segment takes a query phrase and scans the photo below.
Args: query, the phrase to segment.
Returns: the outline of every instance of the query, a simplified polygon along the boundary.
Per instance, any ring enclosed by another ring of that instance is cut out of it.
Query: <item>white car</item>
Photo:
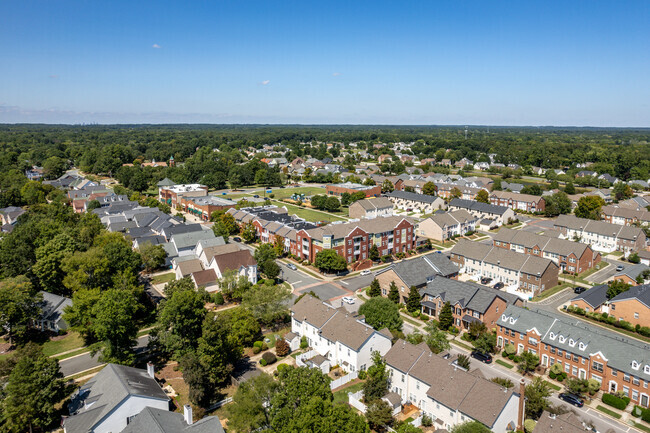
[[[362,276],[368,275],[372,272],[369,270],[364,270],[360,272],[361,277]]]
[[[288,262],[287,267],[292,270],[297,270],[297,268],[294,264],[290,263],[289,264]]]
[[[347,296],[342,298],[342,301],[348,304],[353,304],[355,303],[355,299],[353,297],[349,297]]]

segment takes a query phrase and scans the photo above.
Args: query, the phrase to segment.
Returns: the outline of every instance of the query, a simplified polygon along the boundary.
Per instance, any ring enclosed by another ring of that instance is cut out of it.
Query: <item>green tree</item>
[[[380,253],[378,248],[377,245],[374,244],[370,247],[369,252],[369,258],[373,261],[378,261],[380,258]]]
[[[631,288],[630,284],[626,283],[621,280],[613,280],[608,283],[607,298],[611,299],[622,293],[627,291]]]
[[[201,363],[205,366],[209,381],[212,386],[218,389],[223,387],[228,380],[236,362],[242,357],[242,348],[237,339],[232,335],[230,327],[228,323],[220,319],[217,314],[211,312],[206,314],[202,328],[202,334],[198,341],[197,354]]]
[[[589,390],[589,384],[587,379],[569,378],[565,384],[567,391],[573,394],[578,396],[582,396],[586,392]]]
[[[98,200],[94,199],[94,200],[89,201],[86,208],[87,211],[90,212],[93,210],[101,207],[101,205]]]
[[[242,307],[236,307],[220,312],[218,316],[220,320],[224,320],[229,326],[232,338],[242,347],[251,347],[255,341],[259,340],[261,336],[261,328],[254,315],[248,310]]]
[[[489,194],[487,190],[481,189],[477,194],[476,199],[474,199],[478,202],[487,203],[489,203]]]
[[[451,328],[454,324],[454,320],[452,312],[452,308],[450,302],[447,301],[443,306],[439,314],[440,329],[447,330]]]
[[[281,257],[285,255],[285,238],[281,236],[277,235],[276,235],[273,243],[273,247],[276,255],[276,257]]]
[[[372,354],[372,361],[373,365],[368,368],[366,381],[363,384],[363,392],[364,398],[367,403],[380,399],[387,394],[389,385],[389,377],[385,361],[379,352],[375,351]]]
[[[370,285],[370,290],[369,288],[368,295],[371,297],[377,297],[381,296],[381,292],[380,285],[379,281],[375,278],[374,278]]]
[[[525,351],[520,354],[520,361],[518,364],[518,371],[524,375],[535,370],[535,369],[539,364],[539,357],[531,352]]]
[[[211,403],[214,390],[209,378],[209,373],[206,365],[201,362],[199,355],[195,352],[191,351],[182,356],[179,362],[179,366],[183,373],[183,379],[189,389],[189,400],[194,404],[200,406],[205,406]]]
[[[388,299],[392,301],[393,303],[398,304],[400,303],[400,297],[401,299],[396,283],[392,280],[389,286],[389,288]]]
[[[492,431],[484,425],[478,421],[468,421],[461,424],[455,425],[450,431],[450,433],[489,433]]]
[[[161,245],[154,245],[148,242],[145,242],[144,245],[141,245],[138,250],[142,259],[143,264],[146,272],[150,273],[157,269],[161,268],[165,264],[165,260],[167,256],[166,252]]]
[[[577,206],[574,212],[577,217],[581,218],[585,218],[595,220],[600,220],[601,216],[601,208],[605,205],[605,201],[601,197],[592,195],[581,197],[578,201]]]
[[[389,426],[393,423],[392,410],[388,403],[385,400],[377,399],[370,403],[367,407],[365,415],[369,426],[373,431],[385,431],[385,426]]]
[[[242,235],[242,239],[247,243],[253,243],[257,238],[257,232],[255,226],[250,222],[243,227],[241,234]]]
[[[272,397],[275,395],[280,385],[269,375],[263,373],[243,383],[238,387],[233,397],[233,404],[227,406],[226,410],[228,414],[228,428],[238,432],[264,431],[269,428],[271,421],[268,409],[270,406]]]
[[[492,191],[497,191],[502,190],[502,182],[501,178],[495,178],[492,185]]]
[[[75,240],[71,234],[66,233],[62,233],[57,235],[44,245],[40,247],[36,250],[36,262],[32,269],[44,290],[52,293],[59,294],[68,295],[69,293],[63,285],[64,272],[61,268],[61,263],[66,253],[71,253],[80,247],[79,243]]]
[[[325,209],[330,212],[334,212],[340,210],[341,204],[341,203],[337,197],[333,196],[329,196],[326,201],[325,204]]]
[[[45,160],[43,163],[44,174],[47,179],[55,179],[63,175],[68,168],[68,164],[66,160],[63,159],[56,156],[52,156]]]
[[[488,332],[487,327],[483,322],[477,321],[473,321],[475,322],[471,322],[468,329],[468,333],[472,340],[475,340],[486,333]]]
[[[574,182],[568,182],[565,187],[564,190],[565,193],[569,195],[572,195],[576,193],[574,184],[572,183]]]
[[[496,334],[491,332],[489,333],[485,333],[481,335],[474,340],[472,342],[473,347],[478,351],[482,353],[495,353],[496,343]]]
[[[545,196],[545,215],[549,217],[557,216],[561,214],[567,214],[571,213],[572,207],[572,203],[566,193],[560,191],[550,196]]]
[[[378,330],[386,328],[390,330],[401,330],[403,322],[399,312],[399,307],[387,298],[379,297],[374,297],[365,302],[359,309],[359,314],[364,315],[366,323]]]
[[[415,286],[411,286],[410,290],[409,295],[406,302],[407,310],[411,313],[419,312],[421,309],[421,297],[419,292]]]
[[[425,342],[432,352],[437,353],[450,349],[450,344],[447,338],[447,334],[439,328],[436,322],[432,320],[426,325],[425,330],[426,331]]]
[[[93,309],[95,305],[99,300],[101,296],[101,290],[97,288],[95,289],[81,289],[75,292],[72,298],[73,302],[71,306],[67,307],[64,311],[63,319],[70,325],[71,329],[81,334],[87,344],[91,344],[96,341],[96,337],[94,333],[93,324],[94,320]]]
[[[330,273],[337,273],[342,271],[346,269],[347,265],[344,258],[337,254],[335,250],[331,249],[324,249],[316,254],[315,265],[321,272]]]
[[[630,198],[635,194],[631,187],[627,184],[622,182],[614,183],[613,191],[615,198],[615,200],[619,201],[624,200]]]
[[[471,366],[471,362],[469,357],[468,356],[463,354],[459,354],[457,358],[457,363],[459,367],[466,369],[464,370],[469,370]]]
[[[537,420],[542,413],[549,405],[548,398],[551,394],[551,391],[548,382],[544,381],[541,377],[537,376],[525,387],[525,396],[526,400],[525,411],[525,418]]]
[[[259,285],[255,285],[243,294],[242,301],[242,306],[252,313],[252,314],[260,324],[267,326],[284,319],[288,314],[288,302],[291,297],[290,290],[282,285],[271,286]]]
[[[46,195],[46,190],[40,182],[36,181],[27,181],[23,186],[20,191],[22,199],[26,204],[30,205],[34,205],[40,203],[44,203]]]
[[[423,431],[419,428],[415,427],[409,422],[402,422],[396,430],[395,429],[396,433],[420,433]],[[424,421],[424,418],[426,415],[422,417]]]
[[[427,182],[423,185],[422,190],[423,194],[433,196],[436,196],[438,189],[434,182],[429,181],[430,182]]]
[[[264,263],[269,260],[274,260],[276,257],[276,252],[272,244],[267,243],[263,243],[256,249],[254,253],[254,257],[257,263],[260,264]]]
[[[393,192],[394,190],[394,186],[392,182],[390,180],[386,179],[382,182],[382,188],[381,186],[382,193],[386,193]]]
[[[455,187],[451,189],[450,194],[450,200],[452,200],[458,198],[462,198],[462,192],[459,188]]]
[[[0,404],[1,411],[6,431],[19,433],[27,431],[31,432],[34,428],[46,431],[53,427],[58,418],[56,406],[65,396],[67,392],[64,379],[56,359],[45,356],[37,346],[30,344],[16,354],[17,361],[11,370],[3,390],[4,398]]]
[[[277,263],[273,260],[267,260],[261,264],[261,269],[265,276],[270,279],[275,280],[280,274],[281,269]]]
[[[136,343],[136,337],[138,329],[133,319],[137,309],[137,301],[132,292],[127,290],[112,289],[103,293],[101,297],[93,308],[94,319],[93,324],[93,331],[100,344],[93,347],[91,353],[101,352],[100,362],[110,362],[129,365],[133,363],[135,355],[132,349]]]
[[[0,328],[5,330],[9,340],[10,345],[14,344],[15,340],[23,340],[27,333],[31,321],[37,318],[40,313],[40,302],[42,298],[36,291],[30,281],[25,276],[20,276],[15,278],[10,278],[0,282]]]

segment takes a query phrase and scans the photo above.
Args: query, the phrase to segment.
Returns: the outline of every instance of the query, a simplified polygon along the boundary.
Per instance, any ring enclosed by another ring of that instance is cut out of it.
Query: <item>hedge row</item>
[[[610,394],[603,394],[602,399],[603,403],[623,411],[626,408],[630,401],[630,397],[620,397]]]
[[[650,409],[646,409],[637,405],[635,405],[633,412],[632,410],[632,415],[636,417],[639,417],[645,421],[650,423]]]

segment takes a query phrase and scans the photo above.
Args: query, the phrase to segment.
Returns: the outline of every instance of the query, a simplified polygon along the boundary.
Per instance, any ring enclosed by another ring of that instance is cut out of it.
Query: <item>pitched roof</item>
[[[393,205],[389,199],[385,197],[379,197],[375,198],[371,198],[358,201],[354,202],[351,206],[358,206],[362,207],[365,211],[372,211],[378,209],[388,209],[386,208],[392,209]]]
[[[427,255],[408,260],[404,260],[392,264],[388,267],[378,272],[378,274],[393,270],[408,287],[414,286],[418,287],[424,285],[429,280],[438,275],[446,277],[454,275],[458,273],[459,269],[446,255],[434,252]]]
[[[215,238],[215,236],[212,230],[203,230],[199,231],[186,233],[176,234],[171,237],[170,242],[173,242],[178,250],[185,248],[192,247],[196,246],[197,242],[201,240]]]
[[[548,412],[544,411],[538,420],[532,433],[555,433],[559,432],[566,433],[585,433],[585,428],[579,420],[571,412],[561,415],[553,415]]]
[[[189,259],[191,260],[186,260],[179,263],[177,265],[180,270],[182,276],[184,277],[199,271],[203,270],[202,263],[199,259]]]
[[[543,198],[539,196],[534,196],[534,195],[518,193],[506,191],[494,191],[490,194],[491,198],[493,196],[503,200],[510,200],[520,202],[526,202],[530,203],[532,202],[537,203],[541,198],[543,201]]]
[[[210,268],[208,269],[192,273],[192,277],[197,287],[205,286],[211,283],[215,283],[217,280],[217,276],[215,270]]]
[[[435,203],[438,200],[443,200],[438,197],[424,194],[420,194],[406,191],[395,190],[384,195],[388,197],[392,197],[412,201],[431,204]]]
[[[629,266],[626,266],[623,270],[615,274],[614,278],[621,276],[626,276],[634,280],[646,270],[650,269],[647,265],[640,263]]]
[[[572,215],[559,215],[555,222],[555,227],[563,227],[568,229],[588,232],[598,234],[602,236],[613,237],[629,240],[635,240],[644,234],[642,229],[638,227],[626,226],[613,224],[602,221],[597,221],[583,218],[579,218]]]
[[[139,414],[135,416],[121,433],[224,433],[219,418],[215,416],[206,417],[190,425],[185,422],[183,414],[149,407],[145,407]]]
[[[436,277],[418,292],[423,296],[427,295],[435,298],[440,297],[442,301],[448,302],[452,305],[459,304],[464,308],[483,313],[485,313],[496,298],[502,298],[508,305],[513,304],[521,298],[516,295],[484,286],[471,282],[464,282],[446,278]]]
[[[650,284],[645,284],[643,285],[633,286],[628,290],[616,296],[609,301],[611,302],[624,301],[626,300],[635,299],[642,303],[647,307],[650,308]]]
[[[574,242],[567,239],[561,239],[554,237],[543,235],[521,230],[510,229],[503,227],[493,238],[494,241],[499,241],[522,246],[528,248],[532,248],[536,246],[542,251],[558,254],[561,256],[566,256],[573,254],[579,259],[589,247],[586,243]]]
[[[449,204],[450,207],[454,207],[466,209],[483,213],[491,214],[496,215],[503,215],[509,208],[505,206],[502,206],[485,203],[472,200],[458,199],[453,199]]]
[[[476,221],[477,219],[464,209],[457,210],[448,212],[437,212],[432,216],[428,218],[434,222],[440,227],[445,227],[454,226],[459,224],[463,224],[467,223],[471,221]]]
[[[415,220],[411,218],[400,216],[386,216],[368,220],[362,220],[355,222],[329,224],[325,226],[307,230],[307,232],[312,238],[322,240],[324,236],[331,236],[335,239],[344,238],[358,226],[367,233],[382,233],[391,231],[404,220],[408,221],[410,224],[414,224]]]
[[[607,291],[610,287],[606,284],[600,284],[602,285],[595,286],[589,289],[578,295],[570,300],[570,302],[577,301],[581,300],[589,305],[593,308],[597,308],[603,304],[607,301]]]
[[[213,259],[222,273],[228,270],[238,270],[243,267],[255,266],[257,263],[253,257],[249,250],[239,250],[239,251],[215,255]]]
[[[79,389],[78,393],[74,395],[69,407],[72,415],[64,420],[65,431],[78,432],[92,431],[94,425],[112,412],[125,398],[132,395],[166,401],[170,400],[156,381],[148,375],[146,370],[138,369],[131,367],[113,364],[107,364],[97,375]],[[94,402],[87,410],[84,405],[85,400]]]
[[[64,308],[68,306],[72,306],[72,299],[64,297],[48,292],[40,291],[43,299],[41,305],[41,319],[51,321],[56,323],[62,317]]]

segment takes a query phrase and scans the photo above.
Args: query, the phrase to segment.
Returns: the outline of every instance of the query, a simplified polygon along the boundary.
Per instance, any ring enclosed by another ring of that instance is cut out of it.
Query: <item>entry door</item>
[[[649,397],[646,395],[642,395],[641,398],[641,406],[644,407],[648,407],[649,403]]]

